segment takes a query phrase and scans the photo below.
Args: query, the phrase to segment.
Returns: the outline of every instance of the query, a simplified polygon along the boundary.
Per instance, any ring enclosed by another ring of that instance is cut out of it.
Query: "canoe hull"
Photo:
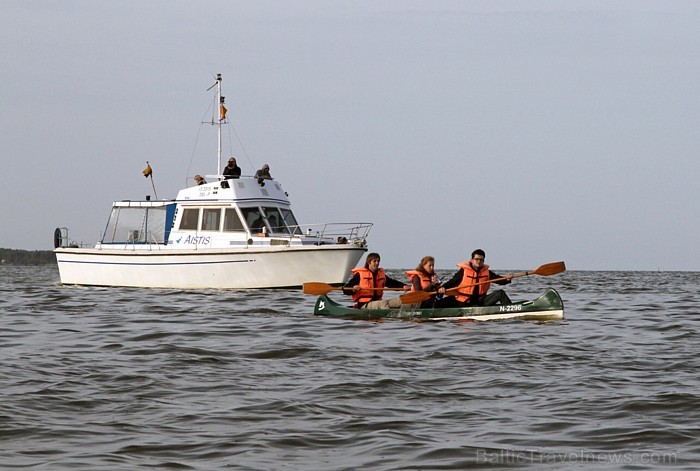
[[[512,319],[545,321],[562,319],[564,315],[564,308],[562,299],[556,290],[550,288],[541,296],[535,300],[518,302],[507,305],[481,306],[458,308],[433,309],[417,308],[406,305],[399,309],[373,310],[369,309],[359,309],[343,306],[324,295],[318,298],[315,305],[314,315],[359,320],[371,320],[394,319],[421,321],[487,321]]]

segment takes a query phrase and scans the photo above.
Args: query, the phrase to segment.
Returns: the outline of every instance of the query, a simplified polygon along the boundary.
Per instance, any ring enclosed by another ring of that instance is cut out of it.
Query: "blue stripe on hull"
[[[137,266],[161,266],[184,265],[205,265],[216,264],[239,263],[255,262],[255,260],[244,260],[224,261],[198,262],[161,262],[157,263],[151,262],[147,263],[117,262],[81,261],[63,260],[58,263],[90,264],[103,265],[117,265],[124,266],[122,265]]]

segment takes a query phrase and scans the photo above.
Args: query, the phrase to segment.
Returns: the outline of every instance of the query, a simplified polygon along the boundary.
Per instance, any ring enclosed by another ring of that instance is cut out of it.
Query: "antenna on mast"
[[[226,118],[227,110],[224,105],[225,99],[221,94],[221,86],[222,78],[221,74],[217,74],[215,83],[206,90],[208,91],[212,89],[212,88],[217,87],[217,95],[219,106],[219,116],[217,124],[218,130],[218,140],[217,163],[216,167],[217,169],[217,175],[221,175],[221,169],[220,171],[221,164],[222,142],[221,129],[221,125],[225,122]]]

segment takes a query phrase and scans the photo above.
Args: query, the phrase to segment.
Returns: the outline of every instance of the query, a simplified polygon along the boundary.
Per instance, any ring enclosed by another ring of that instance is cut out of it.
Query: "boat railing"
[[[75,240],[69,238],[68,233],[68,227],[59,227],[55,229],[54,236],[54,248],[83,248],[92,247],[92,244],[82,241],[79,242]]]
[[[145,234],[143,234],[138,230],[131,231],[129,236],[124,244],[124,249],[129,250],[143,249],[145,248],[149,250],[161,250],[167,248],[167,242],[163,239],[158,239],[154,233],[149,231]]]
[[[239,176],[232,176],[213,174],[206,174],[201,176],[205,181],[205,183],[213,183],[225,181],[229,180],[254,179],[256,176],[252,175],[243,174]],[[197,181],[194,175],[191,177],[186,177],[186,186],[192,186],[197,185]],[[269,179],[274,180],[274,177]]]
[[[372,223],[319,223],[317,224],[306,224],[295,226],[289,226],[293,234],[291,237],[301,237],[317,245],[336,244],[351,244],[364,247],[366,244],[366,239],[373,225]]]

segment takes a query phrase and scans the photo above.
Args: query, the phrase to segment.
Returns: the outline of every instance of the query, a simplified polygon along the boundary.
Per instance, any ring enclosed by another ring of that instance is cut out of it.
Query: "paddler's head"
[[[485,254],[484,250],[480,249],[475,249],[472,253],[470,262],[473,267],[479,269],[484,266],[485,260]]]
[[[374,272],[375,271],[379,268],[380,258],[379,254],[377,253],[369,253],[366,258],[365,268],[370,270]]]

